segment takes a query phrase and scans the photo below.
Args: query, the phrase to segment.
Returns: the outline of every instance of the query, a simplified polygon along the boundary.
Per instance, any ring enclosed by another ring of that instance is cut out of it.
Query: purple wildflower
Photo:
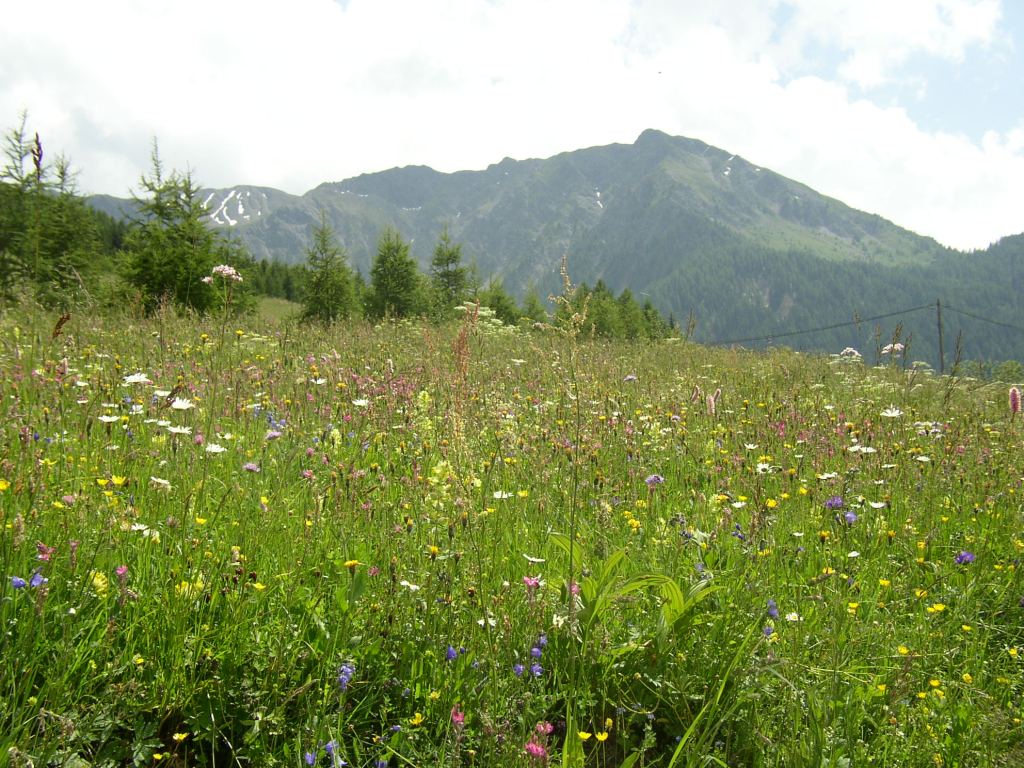
[[[26,580],[18,576],[11,576],[11,584],[14,589],[21,589],[27,586]]]
[[[243,465],[243,470],[254,473],[258,473],[262,470],[259,465],[253,462],[248,462]]]
[[[522,675],[525,671],[525,667],[521,664],[517,663],[512,668],[514,673],[517,677]]]
[[[354,674],[355,670],[354,666],[348,664],[344,664],[340,667],[337,680],[340,688],[344,692],[347,688]]]
[[[651,474],[644,480],[649,490],[653,490],[659,485],[665,482],[665,478],[658,474]]]
[[[837,510],[842,508],[844,504],[842,497],[837,495],[834,495],[826,500],[824,504],[826,510]]]
[[[543,668],[540,664],[535,662],[530,666],[530,670],[534,677],[540,677],[543,673]]]
[[[858,517],[852,510],[848,510],[844,515],[844,519],[847,525],[852,525],[857,521]]]
[[[972,552],[968,551],[962,551],[955,557],[955,563],[958,565],[966,565],[974,562],[976,558]]]
[[[767,600],[767,615],[772,619],[778,618],[779,614],[776,602],[772,599]]]
[[[455,660],[458,656],[458,652],[452,645],[448,645],[446,652],[446,659],[449,661]]]

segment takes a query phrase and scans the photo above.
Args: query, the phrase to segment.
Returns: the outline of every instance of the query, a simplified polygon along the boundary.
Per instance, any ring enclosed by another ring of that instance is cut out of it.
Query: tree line
[[[417,316],[443,322],[454,317],[458,307],[472,301],[491,308],[498,319],[507,324],[544,322],[549,319],[548,303],[531,287],[519,304],[498,277],[481,283],[474,266],[465,264],[461,247],[443,228],[426,272],[421,271],[400,233],[389,226],[382,231],[367,278],[351,267],[347,253],[323,215],[311,232],[304,263],[255,262],[241,243],[211,226],[192,173],[165,169],[154,140],[149,172],[142,175],[133,198],[135,213],[130,221],[119,221],[90,207],[76,191],[70,163],[63,155],[49,162],[38,134],[30,135],[24,113],[18,125],[4,136],[4,165],[0,172],[0,298],[12,300],[27,293],[46,306],[65,308],[84,299],[101,306],[135,308],[147,314],[165,305],[198,313],[251,311],[260,295],[274,296],[298,303],[302,321],[328,324],[361,316],[371,322]],[[602,338],[660,338],[672,329],[649,301],[638,305],[628,288],[616,297],[600,280],[593,289],[581,285],[574,295],[575,309],[587,309],[585,331]]]

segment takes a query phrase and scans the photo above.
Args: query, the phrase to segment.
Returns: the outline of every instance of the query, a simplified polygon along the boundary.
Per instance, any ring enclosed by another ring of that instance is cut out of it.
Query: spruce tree
[[[402,240],[398,232],[389,227],[384,230],[378,243],[378,249],[370,273],[371,280],[366,301],[366,315],[374,321],[387,317],[392,318],[408,317],[425,311],[422,281],[416,262],[410,254],[410,246]]]
[[[347,254],[336,242],[333,230],[327,223],[325,215],[321,209],[320,224],[313,230],[313,241],[307,252],[307,276],[303,301],[302,320],[313,321],[328,325],[340,319],[347,319],[354,311],[355,303],[354,280],[347,263]]]
[[[466,298],[468,282],[467,270],[461,263],[461,245],[453,243],[450,238],[447,226],[445,226],[433,253],[430,271],[431,290],[435,307],[435,314],[442,318],[449,316],[452,309]]]
[[[218,295],[203,279],[211,274],[212,267],[222,261],[230,263],[240,256],[238,244],[227,243],[207,226],[205,209],[199,199],[199,188],[195,183],[190,172],[165,174],[160,159],[157,145],[154,140],[150,175],[140,177],[141,194],[134,197],[141,216],[125,238],[124,250],[127,263],[127,280],[140,291],[145,309],[152,310],[164,299],[171,299],[177,306],[205,312],[217,305]]]

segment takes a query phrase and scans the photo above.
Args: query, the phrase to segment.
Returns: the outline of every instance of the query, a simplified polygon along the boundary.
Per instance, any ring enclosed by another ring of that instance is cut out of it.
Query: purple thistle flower
[[[963,565],[973,563],[976,558],[972,552],[968,551],[962,551],[955,557],[955,563],[958,565]]]

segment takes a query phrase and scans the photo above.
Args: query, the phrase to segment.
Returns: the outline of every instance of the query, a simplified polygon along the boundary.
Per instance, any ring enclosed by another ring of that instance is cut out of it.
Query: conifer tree
[[[371,280],[366,301],[366,315],[374,321],[387,317],[396,318],[412,316],[424,311],[422,279],[415,261],[410,254],[410,246],[402,240],[398,232],[388,226],[383,232],[378,243],[378,249],[370,273]]]
[[[241,256],[239,244],[227,243],[206,225],[206,211],[199,199],[199,188],[195,183],[190,172],[164,174],[157,145],[154,140],[150,175],[140,177],[141,194],[134,197],[141,216],[126,238],[124,249],[128,264],[126,277],[130,283],[140,290],[145,308],[151,310],[166,297],[179,306],[205,312],[216,306],[217,295],[203,279],[210,275],[212,267],[219,262],[231,264]]]
[[[321,209],[320,224],[313,230],[313,241],[307,252],[307,275],[302,314],[303,320],[317,322],[328,325],[340,319],[346,319],[352,315],[355,307],[354,279],[347,263],[347,253],[337,243],[332,229],[327,223],[325,214]]]
[[[3,151],[6,161],[0,172],[0,294],[7,298],[13,297],[20,284],[30,289],[36,298],[49,305],[65,305],[84,284],[83,277],[104,261],[98,223],[101,218],[86,207],[84,201],[75,194],[70,162],[61,155],[52,163],[47,162],[39,134],[28,139],[27,114],[23,113],[19,125],[5,134]]]
[[[442,318],[447,317],[453,308],[466,298],[468,283],[467,269],[461,263],[461,245],[451,242],[447,226],[445,226],[433,253],[430,271],[431,290],[435,306],[435,314]]]

